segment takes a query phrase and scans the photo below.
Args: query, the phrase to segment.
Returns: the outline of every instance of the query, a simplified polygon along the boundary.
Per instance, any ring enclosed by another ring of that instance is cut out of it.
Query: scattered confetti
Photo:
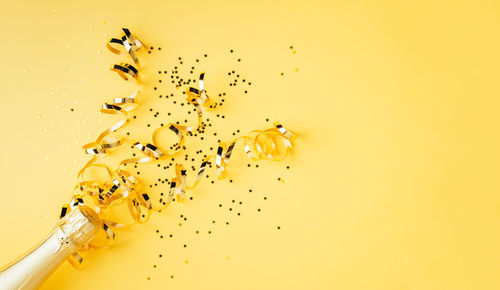
[[[205,87],[206,74],[202,71],[197,79],[192,77],[196,70],[195,65],[187,66],[190,78],[179,72],[185,61],[182,57],[178,57],[178,64],[172,68],[158,70],[158,85],[153,88],[159,99],[171,102],[196,117],[197,121],[195,125],[189,125],[188,119],[162,123],[154,131],[151,137],[153,143],[132,142],[130,146],[132,157],[122,160],[114,171],[97,161],[104,157],[109,157],[112,149],[129,142],[131,137],[126,140],[110,133],[116,132],[132,120],[137,120],[137,115],[130,115],[138,106],[139,89],[127,97],[117,98],[103,105],[99,113],[118,115],[121,119],[103,132],[92,142],[83,146],[84,152],[92,157],[77,173],[77,182],[70,204],[63,206],[61,218],[76,207],[84,205],[96,207],[99,213],[104,213],[115,205],[124,202],[128,205],[129,213],[134,222],[141,223],[148,221],[152,211],[162,211],[175,201],[182,202],[187,198],[188,191],[196,187],[201,181],[203,177],[210,178],[207,168],[216,168],[215,177],[219,180],[227,178],[227,168],[234,148],[241,142],[246,155],[253,161],[264,159],[279,161],[285,159],[292,147],[293,134],[276,121],[271,129],[255,130],[235,138],[227,143],[218,139],[217,144],[205,153],[201,148],[194,154],[187,153],[186,139],[196,138],[201,141],[209,136],[209,132],[214,123],[210,119],[225,120],[226,115],[219,113],[207,118],[205,112],[224,106],[227,97],[226,92],[217,93],[210,97]],[[161,51],[161,47],[147,47],[128,30],[123,28],[124,35],[120,38],[112,38],[107,45],[108,49],[115,54],[131,57],[133,63],[122,63],[114,65],[110,68],[125,80],[140,83],[140,63],[137,54],[141,51]],[[140,163],[156,163],[159,170],[175,169],[175,176],[168,178],[161,178],[148,185],[139,179],[140,172],[137,168]],[[106,219],[101,225],[107,239],[103,242],[91,241],[90,245],[94,248],[112,245],[115,241],[115,235],[111,228],[124,226],[121,221]],[[244,86],[249,87],[252,83],[232,69],[228,74],[230,87]],[[173,93],[164,93],[162,86],[169,81],[177,88],[187,88],[180,91],[185,99],[180,102]],[[92,168],[104,170],[106,177],[104,181],[85,179],[85,173]],[[169,188],[155,201],[144,189],[163,185]],[[162,144],[160,136],[166,133],[176,135],[176,141],[168,147]],[[149,111],[153,118],[171,118],[172,112],[160,112],[151,107]],[[192,183],[187,183],[189,170],[196,172],[196,177]],[[244,203],[240,201],[235,205],[237,217],[243,215],[237,208]],[[124,168],[132,166],[137,169],[132,173]],[[192,162],[200,162],[200,166],[188,165]],[[181,221],[188,222],[187,217],[181,215]],[[210,136],[218,136],[217,132],[210,132]],[[87,125],[86,120],[82,120],[80,124]],[[208,58],[208,54],[204,53],[202,58]],[[204,233],[213,234],[212,229]],[[248,88],[241,91],[248,94]],[[233,135],[240,133],[239,128]],[[188,248],[187,242],[182,248]],[[145,127],[152,127],[149,122]],[[237,62],[241,62],[241,58],[237,58]],[[211,224],[217,224],[214,219]],[[162,233],[159,238],[165,238]],[[184,223],[178,222],[179,227]],[[199,64],[200,59],[194,61]],[[130,137],[130,132],[125,133]],[[74,112],[74,108],[69,109]]]

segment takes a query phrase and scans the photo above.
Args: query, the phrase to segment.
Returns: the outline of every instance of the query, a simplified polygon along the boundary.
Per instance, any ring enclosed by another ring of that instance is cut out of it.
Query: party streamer
[[[150,196],[144,192],[144,186],[138,178],[124,169],[128,164],[148,163],[168,159],[186,149],[185,139],[204,129],[206,125],[203,121],[203,114],[205,110],[213,109],[217,106],[207,94],[205,87],[205,73],[201,73],[199,77],[198,88],[190,87],[186,90],[187,102],[196,108],[198,120],[197,125],[187,126],[170,123],[159,127],[152,133],[152,143],[135,142],[133,146],[142,152],[142,157],[123,159],[114,171],[104,164],[97,163],[100,158],[110,155],[110,150],[124,144],[120,138],[108,136],[127,124],[130,112],[137,108],[138,90],[126,98],[115,98],[112,103],[102,105],[101,112],[107,114],[116,114],[122,116],[119,121],[101,133],[95,141],[83,146],[84,152],[92,157],[77,174],[77,181],[70,203],[62,206],[60,217],[64,217],[75,208],[81,206],[92,206],[102,219],[101,228],[105,238],[92,240],[83,250],[101,247],[111,247],[115,241],[115,234],[112,229],[125,226],[118,221],[106,219],[99,214],[117,205],[127,204],[129,214],[134,222],[141,223],[148,221],[153,210],[162,211],[174,200],[181,202],[185,199],[186,191],[194,189],[200,182],[208,166],[214,161],[219,179],[225,179],[232,152],[238,143],[242,143],[244,150],[250,159],[254,161],[265,159],[277,161],[283,160],[290,152],[295,135],[276,122],[273,127],[266,130],[255,130],[244,136],[239,137],[227,143],[219,142],[216,155],[211,155],[204,158],[200,165],[195,180],[189,185],[187,171],[181,163],[175,164],[175,175],[171,180],[168,195],[165,199],[161,198],[158,206],[152,204]],[[128,55],[132,59],[133,64],[123,62],[112,66],[112,70],[125,80],[140,83],[140,62],[137,54],[147,47],[127,29],[123,28],[124,35],[120,38],[111,38],[106,46],[111,52],[121,56]],[[164,130],[169,130],[177,136],[177,142],[168,149],[160,147],[158,134]],[[85,172],[91,167],[102,168],[106,174],[105,180],[84,180]],[[78,252],[68,258],[75,267],[80,269],[83,259]]]

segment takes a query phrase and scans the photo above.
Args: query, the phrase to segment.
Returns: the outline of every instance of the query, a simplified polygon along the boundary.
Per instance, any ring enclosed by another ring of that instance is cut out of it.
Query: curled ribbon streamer
[[[262,131],[255,130],[244,136],[238,137],[227,144],[221,141],[218,146],[216,155],[211,155],[204,158],[199,167],[195,180],[188,186],[187,181],[187,171],[181,163],[175,165],[175,176],[171,180],[168,195],[165,199],[161,198],[159,207],[154,207],[148,194],[143,192],[143,185],[137,177],[122,168],[128,164],[148,163],[169,158],[186,149],[184,144],[186,136],[192,136],[195,131],[202,132],[207,125],[203,122],[203,111],[207,109],[213,109],[218,106],[208,95],[205,89],[205,73],[200,73],[198,88],[190,87],[186,90],[186,101],[195,107],[198,119],[196,126],[187,126],[169,123],[165,126],[158,127],[152,134],[152,144],[136,142],[132,145],[143,153],[144,157],[140,157],[124,159],[118,164],[117,169],[113,171],[103,164],[95,163],[98,159],[109,154],[110,150],[121,145],[122,141],[118,138],[108,136],[122,127],[129,121],[128,113],[138,107],[136,99],[139,91],[134,92],[131,96],[124,98],[115,98],[113,103],[102,105],[101,112],[107,114],[121,114],[122,119],[101,133],[94,141],[83,146],[84,152],[92,157],[77,174],[77,181],[70,203],[62,206],[60,218],[62,218],[75,208],[81,206],[86,206],[84,198],[91,198],[95,205],[95,212],[98,214],[109,207],[126,203],[130,216],[134,222],[141,223],[148,221],[153,210],[160,211],[168,206],[175,199],[181,203],[185,198],[186,191],[193,189],[199,184],[205,173],[207,165],[211,167],[211,160],[215,160],[218,178],[223,180],[227,175],[227,167],[234,148],[241,139],[244,144],[244,149],[248,157],[252,160],[268,159],[276,161],[283,160],[288,154],[292,147],[292,141],[295,136],[276,121],[273,128]],[[120,55],[130,55],[135,65],[124,63],[113,65],[111,69],[119,74],[123,79],[127,80],[131,77],[140,83],[139,72],[140,63],[137,54],[145,45],[127,29],[123,28],[124,35],[120,38],[111,38],[107,44],[107,48],[113,53]],[[101,219],[102,232],[106,238],[105,242],[99,243],[92,240],[82,251],[92,248],[107,247],[113,246],[115,242],[115,234],[111,228],[119,228],[125,225],[112,220]],[[170,130],[176,135],[178,140],[169,149],[160,147],[158,134],[164,130]],[[105,172],[107,180],[86,180],[85,175],[86,171],[91,167],[102,168]],[[83,258],[78,252],[68,258],[73,267],[80,268]]]
[[[97,159],[107,154],[110,149],[117,147],[122,143],[118,138],[106,136],[116,131],[127,123],[128,119],[128,113],[137,107],[136,98],[138,90],[130,96],[125,98],[115,98],[113,103],[109,104],[104,104],[101,109],[101,113],[112,114],[121,114],[123,118],[98,136],[95,141],[85,145],[83,147],[85,153],[93,156],[81,170],[77,174],[77,178],[78,182],[74,191],[79,193],[75,192],[69,205],[64,205],[61,214],[61,218],[65,216],[71,209],[84,203],[82,196],[89,196],[95,199],[97,205],[95,209],[98,213],[109,205],[116,201],[127,197],[130,192],[134,193],[135,177],[125,172],[119,171],[112,174],[111,170],[106,166],[102,164],[95,164]],[[121,45],[132,58],[137,68],[130,64],[123,63],[115,65],[110,69],[116,72],[127,81],[128,75],[140,82],[138,69],[140,65],[139,60],[136,54],[144,45],[140,40],[130,33],[129,29],[123,28],[124,34],[121,39],[112,38],[107,44],[108,49],[114,53],[120,55],[124,53],[120,50],[112,46],[115,45]],[[91,167],[101,167],[105,169],[109,179],[114,175],[110,189],[107,181],[103,182],[96,180],[82,180],[85,172]],[[150,211],[151,207],[149,197],[142,195],[131,196],[130,209],[132,215],[140,210],[139,206],[144,206]],[[115,240],[115,235],[109,226],[120,227],[120,224],[112,221],[107,221],[102,223],[102,228],[108,240],[111,240],[111,246]],[[70,256],[69,260],[71,264],[77,267],[82,263],[83,259],[77,252],[75,255]],[[119,195],[113,196],[114,191],[119,188],[124,190]],[[143,215],[136,215],[139,222]],[[100,247],[105,245],[94,245],[94,247]]]
[[[123,55],[124,53],[119,49],[114,48],[113,44],[123,45],[127,52],[131,57],[136,65],[139,66],[139,60],[135,53],[141,48],[145,45],[131,33],[128,28],[122,28],[124,34],[120,39],[112,38],[107,44],[107,48],[112,52],[118,55]]]
[[[140,40],[130,33],[128,29],[122,27],[124,34],[120,39],[112,38],[107,44],[107,48],[112,52],[118,55],[122,55],[125,53],[113,46],[116,44],[123,46],[127,52],[133,60],[137,67],[130,64],[124,63],[116,64],[111,67],[111,70],[116,72],[125,80],[129,79],[128,75],[140,82],[139,74],[139,70],[140,63],[138,58],[136,54],[144,45]]]

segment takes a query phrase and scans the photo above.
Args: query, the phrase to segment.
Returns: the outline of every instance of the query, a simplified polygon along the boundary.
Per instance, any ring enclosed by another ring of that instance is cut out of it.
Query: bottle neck
[[[20,258],[3,268],[0,272],[0,286],[10,289],[36,289],[71,255],[78,251],[85,245],[95,236],[99,229],[99,222],[97,218],[84,207],[79,207],[74,209],[56,225],[48,237]]]

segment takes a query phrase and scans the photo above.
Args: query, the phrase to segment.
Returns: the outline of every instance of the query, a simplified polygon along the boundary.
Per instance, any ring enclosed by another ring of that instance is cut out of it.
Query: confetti
[[[279,122],[275,122],[273,127],[265,130],[255,130],[246,135],[240,136],[227,143],[220,140],[215,154],[205,155],[198,169],[194,181],[188,184],[188,172],[182,163],[169,164],[175,168],[175,175],[171,180],[168,195],[165,199],[161,199],[159,204],[153,203],[150,197],[144,190],[145,186],[137,176],[141,172],[131,173],[124,169],[130,164],[137,168],[137,164],[171,160],[185,150],[185,139],[194,136],[205,129],[207,124],[203,122],[204,111],[214,109],[219,105],[209,97],[205,88],[205,73],[199,74],[198,87],[188,87],[185,92],[187,104],[192,105],[197,113],[197,123],[191,126],[170,122],[157,128],[152,135],[152,143],[134,142],[131,148],[139,150],[143,156],[124,159],[118,165],[113,171],[106,165],[98,163],[99,159],[110,156],[112,149],[125,144],[121,138],[110,135],[126,125],[131,118],[130,113],[138,107],[137,99],[141,90],[136,90],[130,97],[116,98],[110,103],[103,104],[100,113],[121,116],[120,120],[104,131],[92,142],[83,146],[83,151],[92,158],[77,172],[77,182],[70,202],[61,208],[60,219],[77,207],[92,207],[101,220],[103,238],[92,240],[82,251],[93,248],[112,247],[115,243],[115,234],[112,229],[127,226],[118,220],[106,219],[103,213],[117,205],[125,204],[128,208],[128,213],[135,224],[147,222],[153,211],[162,211],[174,200],[181,202],[185,200],[187,190],[192,190],[200,183],[206,172],[207,166],[211,167],[214,160],[218,179],[226,179],[228,165],[232,154],[237,144],[242,143],[244,151],[251,160],[256,161],[263,159],[278,161],[285,159],[292,148],[292,142],[295,135],[283,127]],[[140,85],[140,62],[137,55],[147,47],[127,29],[123,28],[124,35],[120,38],[111,38],[106,47],[113,53],[123,56],[127,55],[133,60],[133,64],[123,62],[112,66],[112,70],[125,80],[134,80]],[[169,150],[160,146],[159,133],[167,129],[177,135],[177,141]],[[106,174],[104,180],[84,178],[90,168],[101,169]],[[81,267],[83,259],[78,252],[67,259],[77,268]],[[179,82],[178,87],[188,84]],[[163,183],[167,180],[157,179]],[[188,160],[187,153],[184,160]]]

